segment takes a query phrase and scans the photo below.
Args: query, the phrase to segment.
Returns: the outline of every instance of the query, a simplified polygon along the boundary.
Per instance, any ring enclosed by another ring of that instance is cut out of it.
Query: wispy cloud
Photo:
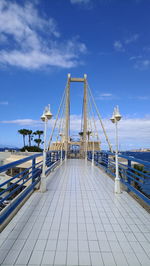
[[[135,42],[139,39],[139,34],[135,34],[131,35],[128,39],[127,37],[125,40],[118,40],[114,41],[113,46],[116,51],[121,52],[125,52],[126,48],[126,46],[127,46]]]
[[[0,123],[5,124],[15,124],[21,126],[37,126],[42,125],[42,121],[38,120],[28,119],[17,119],[13,120],[10,120],[0,121]]]
[[[101,94],[100,95],[100,96],[105,97],[111,97],[113,95],[110,93],[103,93]]]
[[[128,149],[132,147],[149,147],[149,142],[150,122],[150,118],[148,115],[147,117],[141,118],[129,118],[131,117],[126,118],[122,118],[118,125],[119,129],[119,143],[121,144],[121,148],[126,149]],[[113,145],[114,150],[115,148],[115,128],[114,126],[109,119],[104,118],[103,121],[106,131],[110,140]],[[74,116],[71,116],[71,131],[73,131],[77,134],[80,129],[80,126],[81,120],[80,116]],[[99,132],[101,143],[102,141],[102,148],[108,148],[103,132],[98,119],[96,119],[96,124]]]
[[[129,60],[134,62],[133,63],[134,68],[142,71],[150,69],[150,55],[148,54],[146,55],[141,56],[143,55],[133,56],[132,55],[129,59]]]
[[[0,105],[8,105],[8,101],[0,101]]]
[[[90,0],[71,0],[69,1],[73,4],[88,4],[92,1]]]
[[[149,100],[150,98],[149,96],[137,96],[137,99],[142,100]]]
[[[111,93],[103,93],[99,94],[96,98],[96,100],[110,100],[119,99],[119,97]]]
[[[149,145],[150,120],[150,116],[148,115],[143,118],[136,118],[132,117],[122,118],[118,125],[119,129],[119,141],[121,145],[121,148],[127,149],[131,147],[145,147]],[[0,123],[9,124],[15,124],[21,126],[26,126],[32,128],[36,128],[34,127],[42,128],[44,123],[39,120],[27,119],[17,119],[15,120],[5,121],[1,121]],[[75,134],[77,135],[80,130],[81,126],[81,116],[79,115],[71,115],[70,118],[70,126],[71,134]],[[115,128],[114,126],[109,119],[104,118],[103,121],[106,131],[111,142],[111,143],[115,145]],[[102,144],[102,148],[107,148],[107,146],[105,138],[101,127],[98,119],[96,117],[96,123]],[[49,124],[49,130],[54,125],[55,119],[52,119],[50,123]]]
[[[52,66],[60,67],[64,68],[68,68],[77,66],[80,62],[79,55],[86,53],[87,49],[85,44],[79,41],[79,38],[76,37],[70,40],[66,40],[62,41],[61,34],[58,29],[56,21],[52,18],[48,18],[39,14],[35,6],[31,3],[27,2],[21,5],[11,1],[1,0],[0,3],[0,43],[1,47],[0,54],[0,63],[6,65],[16,66],[28,69],[38,69],[43,67]],[[2,45],[5,41],[5,47]]]
[[[142,118],[138,118],[132,117],[122,118],[118,125],[119,129],[119,144],[120,142],[122,148],[127,149],[133,147],[144,147],[149,146],[149,142],[150,122],[150,117],[148,116]],[[115,148],[115,128],[114,126],[109,119],[104,118],[103,121],[106,131],[111,142],[114,146],[114,150]],[[72,115],[70,118],[70,123],[71,121],[70,127],[71,131],[75,133],[76,135],[80,131],[81,121],[81,117],[76,115]],[[96,119],[96,123],[102,144],[102,148],[108,148],[100,123],[98,119]]]
[[[136,42],[139,38],[139,34],[135,34],[133,35],[129,38],[128,38],[125,40],[125,44],[128,44]]]
[[[146,70],[150,68],[150,59],[140,59],[142,60],[137,60],[134,65],[135,68],[141,70]]]
[[[129,57],[129,60],[132,61],[142,59],[144,57],[141,55],[136,55],[138,56],[133,56]]]
[[[131,100],[136,100],[145,101],[150,100],[150,96],[146,95],[142,96],[137,96],[139,95],[135,96],[129,96],[128,99]]]
[[[123,52],[125,51],[124,47],[121,41],[119,40],[117,41],[115,41],[113,45],[116,51]]]
[[[138,55],[133,55],[129,57],[129,61],[133,61],[133,66],[134,68],[142,71],[150,69],[150,53],[149,55],[150,50],[149,47],[144,47],[143,49],[144,53],[142,56],[142,52]],[[121,40],[114,41],[113,45],[114,49],[118,52],[123,52],[128,51],[129,54],[130,50],[128,46],[130,46],[133,43],[137,42],[140,36],[139,34],[133,34],[133,35],[126,39],[121,41]],[[127,48],[128,47],[128,50]]]

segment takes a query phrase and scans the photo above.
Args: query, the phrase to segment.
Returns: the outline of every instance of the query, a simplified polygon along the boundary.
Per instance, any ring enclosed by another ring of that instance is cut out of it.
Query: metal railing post
[[[108,164],[108,154],[106,154],[106,170],[107,172]]]
[[[61,154],[60,158],[61,156],[60,163],[61,165],[63,160],[63,155],[62,144],[61,146]]]
[[[32,183],[34,183],[35,175],[35,170],[36,158],[33,158],[32,161]]]
[[[130,167],[131,169],[131,160],[128,159],[128,169],[127,167],[128,173],[127,174],[130,175],[129,172],[131,171]],[[127,177],[127,181],[130,185],[131,184],[131,180],[129,176]]]

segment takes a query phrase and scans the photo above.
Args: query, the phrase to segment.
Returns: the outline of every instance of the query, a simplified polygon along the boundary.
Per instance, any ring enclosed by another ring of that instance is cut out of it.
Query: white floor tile
[[[85,265],[88,266],[86,265],[91,265],[90,256],[88,252],[79,252],[79,265],[83,265],[81,266]]]
[[[28,262],[30,258],[32,251],[32,250],[27,249],[29,250],[25,250],[23,249],[19,255],[16,262],[14,263],[18,266],[19,265],[26,265]]]
[[[54,265],[62,265],[60,266],[65,265],[66,265],[66,252],[57,251],[55,256]]]
[[[44,265],[53,265],[55,253],[54,251],[45,251],[43,255],[42,261],[41,264]]]
[[[92,266],[103,266],[104,264],[103,263],[101,254],[98,252],[90,252],[91,260],[92,262]]]
[[[107,253],[109,252],[105,253],[102,252],[101,256],[102,255],[103,262],[104,260],[104,265],[107,266],[116,266],[116,264],[113,256],[112,253]]]
[[[67,258],[67,265],[71,266],[78,265],[78,253],[76,252],[72,252],[72,251],[68,253]]]
[[[88,241],[81,241],[79,240],[78,244],[79,252],[84,251],[85,251],[89,252],[89,248]]]
[[[29,199],[2,233],[0,237],[0,265],[5,262],[9,264],[22,265],[30,264],[53,265],[83,265],[97,266],[106,265],[111,266],[115,265],[122,266],[127,264],[136,266],[140,265],[149,266],[150,250],[150,229],[149,214],[125,192],[117,197],[113,194],[114,186],[114,182],[96,167],[92,168],[89,162],[85,166],[85,162],[81,160],[69,160],[60,168],[51,174],[51,181],[47,183],[48,192],[44,193],[37,192],[33,193]]]
[[[130,254],[132,253],[125,253],[125,256],[129,265],[131,266],[135,265],[136,266],[140,266],[141,265],[139,261],[134,253]]]
[[[89,244],[90,252],[100,252],[99,244],[98,241],[89,241]]]
[[[57,242],[57,240],[51,240],[51,239],[47,241],[45,250],[49,250],[53,251],[56,250]]]
[[[118,253],[113,252],[113,256],[115,261],[117,265],[117,266],[121,266],[119,265],[124,266],[128,266],[128,263],[124,254],[122,253],[120,253],[116,252]]]
[[[110,247],[109,242],[104,240],[105,241],[99,241],[100,251],[103,252],[111,252],[111,251]]]
[[[67,249],[67,240],[59,240],[57,244],[57,251],[66,251]]]
[[[47,240],[43,240],[42,238],[42,240],[40,239],[38,240],[37,241],[34,248],[36,250],[40,250],[41,251],[45,250],[45,245],[46,247]]]
[[[29,261],[29,266],[30,264],[33,265],[40,265],[42,259],[43,253],[43,251],[33,251],[33,252]]]
[[[115,252],[116,253],[122,253],[122,251],[121,247],[117,241],[109,241],[109,244],[113,253]]]

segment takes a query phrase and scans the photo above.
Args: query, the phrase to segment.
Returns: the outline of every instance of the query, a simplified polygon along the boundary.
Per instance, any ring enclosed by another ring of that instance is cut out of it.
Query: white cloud
[[[118,123],[119,135],[119,142],[121,146],[122,149],[128,149],[132,147],[149,147],[150,129],[150,118],[148,115],[147,117],[141,118],[122,118],[122,120]],[[30,126],[30,128],[35,127],[43,127],[43,123],[39,120],[25,119],[20,119],[16,120],[6,121],[1,121],[1,123],[14,124],[16,124],[20,126]],[[81,125],[81,116],[77,115],[71,115],[70,120],[70,125],[71,135],[78,134],[79,131],[80,133]],[[110,120],[105,118],[103,121],[106,131],[111,142],[114,146],[115,140],[115,128],[114,124],[112,124]],[[96,119],[96,122],[102,144],[102,148],[103,148],[107,149],[108,147],[101,127],[98,119]],[[49,130],[54,125],[55,119],[52,119],[49,124]],[[115,148],[115,146],[112,147]]]
[[[150,98],[149,96],[136,96],[134,97],[130,97],[130,99],[141,100],[149,100]]]
[[[90,3],[91,0],[71,0],[69,1],[73,4],[86,4]]]
[[[119,51],[124,52],[125,50],[123,45],[121,41],[117,40],[119,41],[115,41],[113,45],[116,51]]]
[[[139,56],[133,56],[129,57],[130,62],[131,61],[138,60],[144,57],[141,55],[137,55]]]
[[[0,105],[8,105],[8,101],[2,101],[1,100]]]
[[[122,149],[128,149],[132,147],[149,147],[150,129],[150,117],[148,116],[144,118],[122,118],[121,120],[118,124],[119,134],[119,142]],[[111,142],[113,145],[114,150],[115,148],[115,127],[113,123],[108,119],[104,118],[103,121],[106,131]],[[81,120],[80,116],[71,116],[70,120],[71,122],[71,131],[73,131],[77,134],[80,130]],[[98,119],[96,119],[96,122],[100,137],[102,144],[102,148],[108,148],[100,123]]]
[[[138,96],[137,99],[142,100],[149,100],[150,98],[149,96]]]
[[[76,56],[71,53],[63,54],[63,52],[56,49],[56,50],[51,51],[51,54],[46,54],[39,51],[34,50],[30,52],[27,52],[23,53],[19,51],[13,51],[10,53],[9,53],[5,51],[0,52],[0,61],[5,62],[6,64],[18,66],[19,67],[20,66],[24,68],[31,69],[37,69],[41,67],[48,66],[55,66],[67,68],[73,67],[77,65],[78,63],[75,57]]]
[[[125,40],[125,44],[129,44],[135,42],[139,39],[139,34],[135,34],[133,35],[129,38]]]
[[[119,99],[119,97],[115,95],[114,95],[111,93],[103,93],[99,94],[96,98],[96,100],[110,100]]]
[[[126,47],[124,46],[127,46],[132,43],[136,42],[139,38],[139,34],[134,34],[129,38],[128,38],[125,40],[124,41],[116,40],[113,45],[116,51],[120,52],[124,52]]]
[[[111,97],[113,95],[110,93],[101,93],[100,96],[105,97]]]
[[[135,69],[141,70],[141,71],[150,69],[150,63],[149,54],[147,59],[146,57],[142,56],[143,55],[139,55],[137,56],[132,56],[128,59],[131,61],[133,61],[134,65],[133,65]]]
[[[142,60],[137,60],[134,65],[135,68],[141,70],[146,70],[150,68],[150,59],[140,59]]]
[[[134,55],[129,57],[129,61],[133,61],[133,67],[136,69],[141,70],[143,70],[141,71],[150,69],[150,58],[149,53],[147,56],[139,55]],[[132,43],[137,41],[139,38],[139,34],[134,34],[129,38],[124,41],[116,40],[113,44],[114,49],[119,52],[124,52],[126,51],[128,46]],[[143,50],[147,52],[149,52],[149,48],[147,47],[146,46]]]
[[[55,66],[65,68],[74,67],[80,64],[79,55],[83,54],[87,51],[85,44],[79,41],[79,38],[73,38],[72,40],[60,41],[60,33],[57,28],[57,24],[53,18],[48,18],[40,15],[34,6],[28,2],[24,5],[20,5],[15,2],[9,2],[5,0],[1,0],[0,5],[0,43],[1,47],[0,54],[0,63],[6,65],[10,65],[24,68],[29,69],[37,69],[42,67],[51,66]],[[2,46],[5,41],[5,47]]]
[[[35,126],[42,125],[42,121],[38,120],[28,119],[17,119],[15,120],[10,120],[4,121],[0,121],[0,123],[5,124],[14,124],[22,126]]]

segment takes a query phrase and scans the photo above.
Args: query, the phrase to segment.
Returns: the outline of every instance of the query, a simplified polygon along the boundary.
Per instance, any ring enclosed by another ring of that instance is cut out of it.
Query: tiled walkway
[[[0,235],[0,265],[83,265],[99,266],[104,265],[111,266],[115,265],[122,266],[128,265],[135,266],[141,265],[146,266],[150,266],[150,215],[141,207],[125,191],[120,195],[115,196],[113,192],[114,185],[112,180],[103,173],[96,167],[92,168],[91,163],[87,163],[83,160],[70,160],[52,174],[52,179],[48,181],[48,191],[42,195],[39,191],[34,193],[10,223]]]

